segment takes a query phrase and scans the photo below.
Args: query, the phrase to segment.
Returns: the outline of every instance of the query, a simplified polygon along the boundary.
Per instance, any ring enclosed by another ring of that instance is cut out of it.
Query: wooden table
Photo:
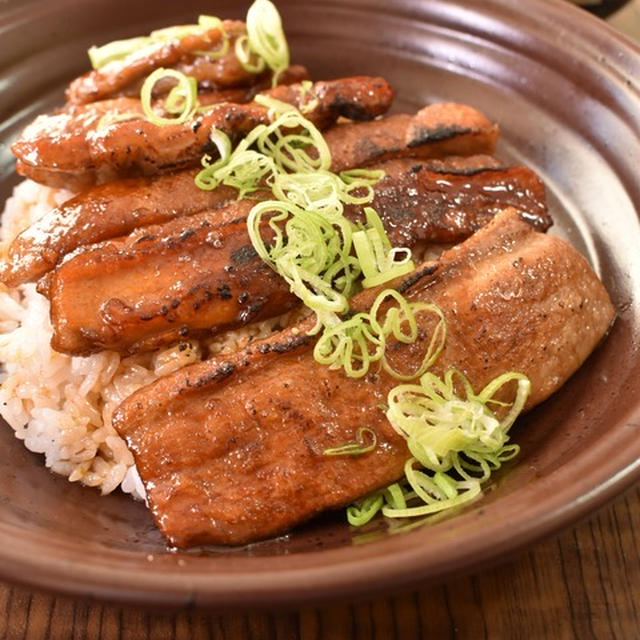
[[[375,600],[351,602],[284,612],[215,613],[195,610],[166,613],[42,593],[21,587],[0,583],[0,640],[108,640],[189,639],[232,640],[331,640],[350,639],[409,640],[421,638],[458,639],[596,640],[640,638],[640,485],[586,521],[492,569],[407,593],[390,594]],[[640,40],[640,0],[636,0],[611,19],[610,23]]]

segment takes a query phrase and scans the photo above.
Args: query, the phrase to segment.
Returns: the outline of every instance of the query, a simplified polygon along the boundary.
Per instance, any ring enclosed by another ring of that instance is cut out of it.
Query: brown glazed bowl
[[[471,103],[502,125],[499,156],[531,165],[547,181],[555,232],[569,240],[589,257],[615,301],[619,313],[611,334],[561,391],[521,420],[513,432],[522,454],[498,476],[483,498],[460,513],[395,534],[380,523],[363,532],[349,530],[342,513],[327,515],[276,541],[240,548],[174,552],[167,549],[144,506],[116,493],[107,497],[50,475],[39,456],[26,452],[7,427],[0,431],[0,577],[40,587],[89,596],[153,604],[233,606],[292,604],[391,590],[492,564],[594,511],[640,478],[640,225],[637,210],[640,205],[640,93],[640,49],[585,12],[565,2],[545,0],[279,0],[294,59],[309,66],[316,78],[365,73],[385,75],[397,89],[397,110],[414,110],[430,101],[449,100]],[[222,0],[216,3],[126,0],[9,0],[0,8],[1,48],[0,138],[1,196],[6,197],[17,180],[7,145],[36,113],[61,103],[64,84],[87,67],[85,51],[89,45],[146,32],[158,26],[192,21],[201,11],[227,17],[243,17],[248,4]]]

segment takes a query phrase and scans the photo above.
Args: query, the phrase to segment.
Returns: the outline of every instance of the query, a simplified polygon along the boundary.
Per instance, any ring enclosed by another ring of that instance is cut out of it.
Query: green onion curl
[[[354,247],[361,266],[364,277],[362,284],[365,288],[381,285],[393,279],[409,273],[415,269],[415,265],[411,258],[411,251],[406,248],[392,248],[391,244],[380,219],[376,211],[370,207],[365,207],[364,211],[367,219],[367,228],[354,233]]]
[[[258,55],[261,60],[273,71],[273,84],[276,85],[279,74],[289,66],[289,50],[283,29],[281,18],[274,4],[268,0],[255,0],[247,12],[246,20],[248,39],[248,50]],[[242,65],[242,60],[238,57]]]
[[[99,47],[95,46],[90,47],[88,53],[91,64],[94,69],[99,69],[112,62],[125,59],[130,55],[150,46],[191,35],[200,35],[204,32],[216,28],[221,31],[221,43],[219,48],[215,50],[195,51],[194,54],[216,59],[228,53],[230,47],[229,37],[224,28],[222,20],[213,16],[201,15],[196,25],[176,25],[152,31],[148,36],[140,36],[127,39],[113,41]]]
[[[313,83],[309,80],[303,80],[300,84],[300,111],[304,114],[311,112],[319,105],[319,99],[313,92]]]
[[[173,69],[159,68],[149,75],[144,82],[141,89],[141,102],[143,111],[148,120],[159,126],[184,123],[194,115],[198,106],[197,91],[197,81],[193,78]],[[170,90],[165,99],[164,107],[166,111],[175,117],[166,117],[158,115],[154,110],[152,104],[153,89],[156,83],[167,78],[175,79],[178,83]]]
[[[530,390],[530,383],[527,377],[517,372],[508,372],[497,377],[485,386],[479,393],[475,393],[468,379],[457,369],[449,369],[442,378],[428,372],[421,377],[420,384],[403,384],[392,389],[388,397],[387,418],[396,431],[405,437],[412,456],[406,462],[404,480],[366,497],[366,504],[361,501],[347,511],[348,521],[356,527],[369,521],[379,510],[387,518],[407,518],[427,516],[458,507],[471,501],[481,494],[482,486],[501,465],[518,454],[519,446],[508,443],[508,430],[525,406]],[[506,385],[515,385],[515,396],[510,403],[495,398]],[[490,407],[494,405],[507,410],[500,419]]]
[[[348,377],[362,377],[368,373],[372,364],[379,362],[388,373],[399,380],[411,380],[420,376],[434,363],[442,349],[446,338],[446,324],[442,312],[436,305],[420,302],[409,302],[395,290],[385,289],[378,294],[369,312],[361,312],[350,318],[325,327],[314,348],[314,357],[317,361],[334,369],[342,368]],[[398,371],[391,365],[386,356],[386,347],[389,336],[393,336],[397,341],[410,344],[416,341],[418,334],[418,326],[416,316],[418,312],[426,312],[435,315],[437,323],[419,368],[415,371],[407,373]],[[382,305],[386,305],[390,300],[395,304],[387,308],[383,319],[379,319],[379,311]]]
[[[89,59],[93,68],[98,69],[114,61],[123,59],[135,52],[153,43],[152,38],[143,36],[133,38],[113,41],[99,47],[93,45],[88,51]]]
[[[377,436],[374,430],[367,427],[360,427],[357,431],[355,440],[347,442],[341,445],[323,450],[323,455],[330,456],[359,455],[373,451],[377,444]]]

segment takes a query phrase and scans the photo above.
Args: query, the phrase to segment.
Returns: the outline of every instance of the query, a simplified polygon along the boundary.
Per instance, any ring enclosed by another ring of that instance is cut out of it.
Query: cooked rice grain
[[[139,388],[184,366],[200,360],[204,356],[221,355],[243,347],[251,340],[268,335],[292,322],[302,311],[288,314],[214,337],[203,345],[194,340],[164,350],[122,358],[118,353],[106,351],[86,357],[72,357],[53,351],[50,346],[52,330],[49,319],[49,303],[30,283],[11,290],[0,284],[0,414],[31,451],[44,454],[46,466],[72,481],[99,488],[104,495],[118,488],[139,498],[144,498],[144,488],[135,468],[133,456],[112,425],[113,413],[122,400]],[[12,197],[7,201],[0,229],[0,259],[5,256],[7,247],[15,235],[71,196],[71,192],[48,188],[27,180],[17,186]]]
[[[137,389],[163,375],[200,359],[201,348],[196,342],[152,353],[123,358],[115,352],[103,352],[87,357],[72,357],[53,351],[50,346],[51,330],[48,301],[35,290],[35,285],[30,284],[11,289],[0,286],[0,413],[29,450],[44,454],[46,466],[72,481],[99,488],[104,495],[118,488],[137,497],[144,498],[144,489],[136,471],[132,455],[112,425],[112,413],[123,399]],[[47,188],[26,180],[15,188],[13,197],[7,201],[0,230],[1,250],[3,255],[7,245],[17,233],[70,196],[69,192]]]

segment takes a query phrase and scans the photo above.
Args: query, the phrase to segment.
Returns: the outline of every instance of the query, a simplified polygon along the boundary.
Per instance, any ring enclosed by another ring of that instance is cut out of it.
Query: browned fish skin
[[[220,47],[222,42],[222,34],[219,28],[211,28],[200,34],[191,34],[156,44],[134,53],[121,60],[111,62],[99,69],[90,71],[72,82],[66,92],[67,101],[72,104],[85,104],[124,94],[129,90],[133,96],[138,88],[136,83],[159,67],[174,67],[183,72],[195,75],[199,83],[205,82],[220,87],[234,86],[251,83],[256,76],[244,70],[233,53],[224,56],[217,60],[195,55],[197,51],[213,51]],[[246,27],[244,22],[225,20],[222,25],[230,39],[230,50],[233,52],[233,45],[238,37],[246,33]]]
[[[246,234],[246,217],[255,201],[241,200],[215,211],[202,213],[156,226],[146,227],[128,237],[91,246],[66,260],[42,283],[39,290],[50,295],[52,320],[56,327],[52,340],[53,349],[63,352],[84,355],[103,349],[117,349],[126,353],[153,349],[161,345],[207,334],[232,326],[272,317],[295,306],[298,302],[275,272],[255,254]]]
[[[271,72],[266,72],[257,76],[253,84],[246,86],[222,88],[211,88],[205,91],[201,91],[198,96],[199,103],[202,105],[208,105],[225,102],[240,103],[244,103],[252,101],[258,93],[267,91],[272,87],[273,75]],[[288,68],[278,75],[277,80],[278,85],[289,85],[303,82],[311,79],[308,71],[303,65],[293,65]]]
[[[307,324],[251,345],[239,353],[187,367],[136,392],[119,407],[114,423],[134,454],[156,523],[172,544],[182,547],[199,544],[243,544],[279,534],[322,511],[346,504],[401,477],[408,452],[402,439],[390,427],[381,408],[396,381],[382,370],[357,380],[318,364],[312,357],[313,339],[305,334],[311,320]],[[439,375],[452,366],[464,371],[476,390],[505,371],[523,371],[532,380],[528,409],[558,389],[586,358],[606,332],[615,314],[609,297],[585,259],[561,239],[536,232],[509,209],[468,240],[444,254],[438,262],[424,265],[398,286],[408,299],[433,301],[444,311],[448,327],[447,343],[433,370]],[[353,439],[362,424],[377,432],[377,447],[360,456],[325,456],[323,450]],[[430,339],[431,320],[421,315],[418,343],[409,347],[390,345],[396,365],[409,372]],[[367,290],[355,305],[368,306],[376,292]]]
[[[26,128],[12,149],[18,160],[17,169],[21,174],[43,184],[77,190],[116,178],[169,172],[199,164],[202,153],[217,153],[209,138],[209,133],[214,127],[228,134],[234,141],[240,139],[258,125],[269,122],[269,110],[255,102],[244,104],[220,103],[186,123],[158,126],[140,116],[97,129],[97,125],[105,114],[142,113],[139,101],[131,98],[119,98],[83,105],[72,105],[53,115],[42,115]],[[341,116],[363,119],[375,118],[388,110],[393,99],[393,90],[384,79],[366,75],[314,83],[308,92],[298,84],[278,87],[263,93],[299,107],[308,103],[309,95],[318,97],[317,104],[304,115],[322,129]]]
[[[7,250],[6,262],[0,264],[0,280],[9,286],[15,286],[24,282],[35,280],[54,267],[67,254],[81,246],[128,234],[137,228],[168,221],[179,216],[187,216],[201,211],[215,209],[237,198],[238,190],[223,185],[214,190],[206,191],[197,188],[194,183],[195,171],[189,170],[157,177],[146,177],[122,179],[93,187],[52,210],[16,237]]]
[[[82,356],[103,348],[131,353],[206,333],[213,334],[230,327],[279,315],[297,304],[284,280],[272,277],[272,272],[253,251],[243,219],[256,201],[250,200],[230,203],[213,212],[198,214],[134,233],[130,239],[119,239],[84,249],[68,257],[39,288],[51,300],[51,318],[54,331],[52,344],[56,350]],[[442,242],[461,241],[507,205],[517,205],[544,230],[552,223],[544,206],[544,188],[535,174],[524,167],[481,170],[476,158],[467,162],[476,172],[466,176],[464,159],[453,159],[450,165],[459,170],[458,174],[435,173],[412,159],[392,160],[378,166],[386,173],[371,204],[379,213],[393,245],[413,247],[419,241]],[[193,286],[204,292],[226,287],[230,299],[223,306],[215,295],[201,300],[194,314],[190,291]],[[259,275],[263,278],[258,306],[255,296],[237,284]],[[361,215],[361,207],[348,207],[345,214],[354,220]],[[215,230],[220,248],[210,246],[208,239]],[[192,259],[195,267],[189,272],[184,272]]]
[[[471,106],[454,103],[438,103],[424,107],[414,115],[396,114],[383,119],[357,125],[350,123],[339,124],[327,131],[324,135],[329,147],[336,146],[342,151],[332,157],[332,170],[337,171],[350,167],[364,166],[382,161],[391,157],[440,158],[447,156],[464,156],[478,154],[494,154],[500,128]]]
[[[441,243],[459,242],[485,225],[500,211],[509,206],[515,207],[534,228],[545,232],[553,223],[547,211],[544,184],[531,169],[520,165],[496,167],[494,158],[483,156],[470,158],[450,158],[446,161],[433,162],[401,158],[385,162],[375,166],[385,171],[385,177],[375,186],[375,195],[372,205],[379,214],[393,246],[414,247],[418,242]],[[355,217],[351,209],[346,214]]]
[[[151,180],[126,179],[122,182],[112,180],[113,190],[108,185],[90,188],[70,203],[52,211],[14,241],[9,251],[7,264],[0,266],[0,280],[11,286],[36,278],[54,266],[61,257],[79,246],[126,234],[138,226],[165,221],[169,217],[182,215],[181,207],[172,202],[168,207],[165,198],[174,188],[175,178],[171,175],[161,175]],[[426,122],[425,112],[441,114],[445,109],[436,104],[422,110],[414,116],[402,116],[402,125],[398,126],[398,116],[384,117],[372,123],[363,122],[335,127],[339,132],[348,129],[346,136],[335,135],[332,128],[325,134],[333,160],[332,167],[335,171],[373,164],[376,159],[406,156],[428,158],[431,152],[436,154],[427,168],[433,171],[468,174],[491,168],[505,168],[497,159],[484,155],[477,155],[473,161],[462,157],[459,168],[455,167],[456,157],[437,158],[442,148],[427,142],[421,146],[406,132],[418,130],[416,122]],[[460,109],[458,105],[453,105],[445,127],[439,134],[432,117],[431,137],[445,138],[449,131],[470,129],[478,123],[488,121],[474,110]],[[175,190],[175,197],[177,201],[209,202],[186,177]],[[471,151],[477,148],[482,151],[493,146],[493,142],[487,146],[487,137],[479,135],[466,141],[456,142],[455,135],[447,140],[452,149],[461,148]],[[148,218],[139,216],[139,196],[135,192],[139,187],[145,200]],[[542,183],[531,187],[534,195],[545,209]],[[513,205],[527,211],[533,210],[519,201],[504,200],[500,206]],[[183,214],[188,215],[203,209],[187,205]],[[157,217],[150,214],[154,206],[159,209]],[[456,128],[451,125],[454,116],[459,118]],[[222,200],[228,199],[228,188],[223,195]],[[442,122],[443,117],[439,115],[435,122]],[[210,197],[218,202],[217,193]],[[446,191],[447,187],[443,185],[439,191]],[[489,131],[495,128],[488,123]],[[95,215],[99,205],[100,215]]]

